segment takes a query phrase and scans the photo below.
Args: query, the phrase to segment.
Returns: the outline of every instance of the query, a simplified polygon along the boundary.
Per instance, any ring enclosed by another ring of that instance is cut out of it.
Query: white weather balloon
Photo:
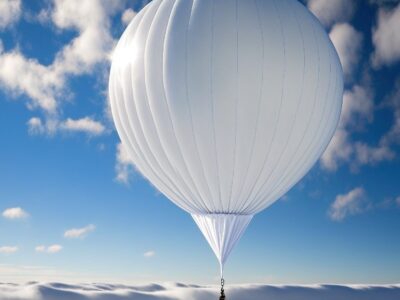
[[[191,214],[215,253],[221,265],[221,274],[227,257],[255,214],[266,208],[283,195],[306,174],[322,154],[332,137],[340,116],[343,88],[342,68],[336,52],[327,34],[316,18],[301,4],[294,0],[153,0],[131,22],[118,43],[113,58],[109,86],[112,113],[118,133],[139,171],[158,189],[177,205]]]

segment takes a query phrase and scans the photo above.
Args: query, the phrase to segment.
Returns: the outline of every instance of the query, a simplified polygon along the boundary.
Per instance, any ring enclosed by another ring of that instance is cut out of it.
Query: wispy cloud
[[[400,196],[398,196],[395,200],[396,205],[400,208]]]
[[[2,29],[15,23],[20,18],[21,14],[21,0],[1,0],[0,5],[0,29]]]
[[[74,132],[83,132],[92,135],[99,135],[105,132],[105,126],[101,123],[98,121],[96,121],[89,117],[83,117],[85,118],[77,119],[73,119],[69,118],[63,122],[61,123],[60,128],[65,131]]]
[[[373,30],[373,34],[372,38],[375,49],[374,53],[372,55],[372,61],[375,67],[379,67],[383,65],[390,65],[399,60],[400,60],[400,30],[399,32],[400,24],[400,2],[396,7],[390,10],[386,8],[380,8],[378,12],[377,22],[377,26]]]
[[[128,184],[129,184],[131,178],[134,173],[135,167],[132,160],[129,155],[126,149],[122,143],[117,143],[116,160],[115,168],[116,174],[116,180],[121,183]]]
[[[328,27],[337,22],[347,22],[352,16],[354,12],[355,8],[355,1],[341,0],[308,0],[308,6],[311,11],[315,14],[322,24]]]
[[[41,253],[45,253],[52,254],[60,252],[63,248],[61,245],[56,244],[48,246],[40,245],[36,247],[35,246],[35,251]]]
[[[123,13],[121,17],[122,22],[126,25],[128,25],[131,21],[136,15],[137,13],[131,8],[127,8]]]
[[[335,199],[330,208],[328,213],[331,219],[335,221],[341,221],[347,217],[353,215],[359,214],[367,210],[371,205],[367,199],[366,191],[361,187],[357,187],[345,194],[338,195]]]
[[[149,258],[154,257],[156,254],[156,252],[152,250],[148,250],[150,251],[146,251],[143,255],[144,257]]]
[[[347,81],[353,81],[353,74],[356,69],[361,58],[361,53],[363,37],[361,33],[356,30],[353,26],[347,23],[339,23],[334,25],[329,35],[338,53],[343,69],[343,71]]]
[[[3,211],[2,215],[3,217],[11,220],[22,219],[26,218],[30,215],[27,212],[20,207],[15,207],[13,208],[9,208]]]
[[[20,249],[16,246],[1,246],[0,249],[0,253],[3,254],[11,254],[16,252]]]
[[[78,238],[82,239],[86,237],[90,232],[94,231],[96,227],[92,224],[88,225],[87,227],[68,229],[70,230],[65,231],[64,236],[65,238],[69,238],[74,239]]]

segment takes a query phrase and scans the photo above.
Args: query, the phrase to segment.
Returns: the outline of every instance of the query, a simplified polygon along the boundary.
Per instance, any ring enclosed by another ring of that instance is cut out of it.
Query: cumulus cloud
[[[114,6],[113,1],[89,0],[54,0],[54,9],[51,16],[54,24],[60,29],[76,29],[80,34],[75,38],[57,54],[54,64],[56,70],[61,73],[65,73],[80,74],[90,72],[96,64],[107,60],[114,43],[110,33],[110,23],[109,16],[113,11]]]
[[[9,208],[3,211],[2,215],[5,218],[13,220],[18,219],[23,219],[28,217],[29,215],[27,212],[20,207],[16,207],[12,208]]]
[[[125,184],[129,184],[129,183],[131,176],[134,172],[134,165],[127,151],[121,142],[118,145],[117,143],[116,162],[115,168],[116,174],[116,179],[117,181]]]
[[[358,128],[363,127],[367,123],[371,123],[373,120],[373,109],[374,111],[373,95],[370,89],[364,86],[356,85],[350,90],[345,91],[343,98],[343,104],[341,117],[339,126],[343,128]]]
[[[96,227],[92,224],[89,225],[81,228],[75,228],[65,231],[64,236],[65,238],[69,238],[74,239],[78,238],[82,239],[86,237],[90,232],[94,231]]]
[[[393,112],[393,123],[390,129],[385,135],[382,140],[382,141],[385,145],[396,144],[400,144],[400,77],[399,77],[396,82],[395,87],[393,91],[389,96],[387,101],[390,108]]]
[[[63,248],[61,245],[56,244],[48,246],[42,245],[40,245],[35,247],[35,251],[41,253],[45,253],[52,254],[60,252]]]
[[[308,7],[317,17],[321,23],[328,27],[337,22],[345,22],[350,20],[353,15],[355,8],[355,1],[341,0],[308,0]]]
[[[356,155],[359,153],[355,151],[355,146],[351,139],[351,133],[357,129],[361,129],[364,125],[373,121],[373,95],[369,89],[363,86],[355,85],[351,90],[345,91],[343,98],[343,103],[341,115],[338,128],[328,147],[321,157],[321,163],[324,168],[331,171],[336,171],[340,163],[349,162],[357,162],[361,163],[365,160],[358,160]]]
[[[10,25],[16,22],[20,18],[21,12],[21,0],[3,0],[1,1],[0,2],[0,30],[5,28]]]
[[[1,246],[0,249],[0,254],[11,254],[16,252],[20,249],[16,246]]]
[[[65,131],[76,132],[83,132],[92,135],[99,135],[105,132],[105,126],[101,123],[92,119],[93,118],[87,117],[83,117],[85,118],[77,119],[73,119],[69,118],[63,122],[61,123],[60,128]]]
[[[358,166],[363,165],[375,165],[380,162],[393,160],[395,157],[395,152],[387,145],[381,142],[378,146],[371,146],[365,143],[360,142],[356,142],[354,146],[356,159],[355,163],[356,164],[352,166],[357,170]]]
[[[181,299],[204,300],[214,299],[218,297],[219,292],[217,286],[208,286],[188,285],[177,283],[160,284],[136,285],[109,284],[105,283],[99,284],[76,284],[54,283],[4,284],[0,285],[0,298],[10,300],[32,300],[36,299],[49,300],[65,299],[74,300],[87,300],[92,299],[103,300],[114,299],[127,300],[131,299],[142,300],[148,299],[159,300],[177,300]],[[278,299],[282,300],[303,299],[311,300],[330,299],[344,299],[348,300],[371,299],[377,299],[394,300],[400,298],[400,285],[308,285],[272,285],[248,284],[237,286],[234,285],[226,287],[226,293],[229,298],[233,300],[250,299]]]
[[[349,134],[346,130],[342,128],[338,128],[335,133],[327,148],[321,157],[320,161],[323,168],[330,171],[336,171],[340,163],[349,161],[352,155],[353,151],[353,147],[351,144]]]
[[[146,251],[143,255],[144,257],[149,258],[154,257],[156,254],[156,252],[152,250],[148,251]]]
[[[40,135],[44,134],[53,135],[58,132],[71,132],[69,133],[78,132],[85,133],[92,136],[98,136],[106,132],[106,127],[100,122],[95,120],[88,116],[78,119],[66,118],[68,119],[61,121],[56,118],[47,118],[45,121],[38,117],[33,117],[28,120],[27,124],[28,128],[28,132],[32,135]]]
[[[384,65],[390,65],[396,62],[400,59],[400,30],[399,32],[400,24],[400,2],[396,7],[390,10],[386,8],[380,8],[378,12],[378,16],[377,25],[373,30],[373,34],[372,38],[375,50],[372,56],[372,61],[375,67],[378,67]]]
[[[52,245],[47,248],[47,252],[53,254],[53,253],[57,253],[61,251],[63,247],[60,245],[55,244],[57,245]]]
[[[65,98],[69,96],[67,84],[68,78],[93,72],[96,66],[109,62],[110,53],[114,46],[115,42],[111,35],[110,24],[110,18],[118,10],[122,8],[123,1],[107,0],[55,0],[50,10],[45,13],[58,30],[73,30],[78,34],[56,54],[53,62],[48,65],[41,64],[37,59],[25,57],[18,48],[7,52],[0,51],[0,86],[12,96],[26,95],[29,99],[28,109],[40,109],[45,113],[45,117],[52,119],[52,124],[33,118],[28,123],[29,129],[32,133],[55,132],[54,125],[66,125],[68,129],[68,118],[67,124],[54,122],[54,119],[59,120],[61,111],[60,107],[64,102]],[[98,125],[90,129],[97,133],[103,130]]]
[[[123,12],[123,13],[121,17],[122,22],[126,25],[128,25],[135,16],[137,14],[133,9],[129,8]]]
[[[54,66],[45,66],[40,64],[37,60],[24,57],[18,49],[16,49],[9,52],[0,53],[0,84],[6,91],[10,91],[12,95],[19,95],[23,94],[27,95],[30,99],[28,106],[30,109],[39,108],[43,110],[47,113],[54,114],[56,110],[57,104],[56,98],[61,91],[64,85],[64,78],[54,70]]]
[[[335,221],[341,221],[347,217],[353,215],[359,214],[363,212],[369,208],[370,204],[367,199],[365,190],[361,187],[357,187],[350,191],[346,194],[342,194],[337,196],[331,206],[328,213],[331,219]]]
[[[354,29],[354,27],[347,23],[339,23],[334,25],[329,35],[338,53],[343,69],[343,71],[347,80],[352,80],[353,74],[356,68],[361,57],[362,42],[363,38],[362,34]]]

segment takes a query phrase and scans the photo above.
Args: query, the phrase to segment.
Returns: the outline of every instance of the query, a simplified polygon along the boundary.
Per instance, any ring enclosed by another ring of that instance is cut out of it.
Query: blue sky
[[[60,280],[65,281],[104,281],[127,282],[174,281],[204,283],[217,282],[218,268],[216,259],[190,217],[155,190],[135,171],[121,146],[110,116],[107,103],[107,78],[112,49],[128,22],[144,4],[140,1],[106,0],[54,0],[32,1],[5,0],[0,7],[0,188],[0,281]],[[311,172],[282,199],[255,217],[227,264],[225,275],[229,282],[292,283],[394,283],[400,281],[400,159],[400,4],[396,1],[309,0],[307,4],[326,27],[339,53],[345,73],[346,87],[342,116],[336,135],[321,159]]]

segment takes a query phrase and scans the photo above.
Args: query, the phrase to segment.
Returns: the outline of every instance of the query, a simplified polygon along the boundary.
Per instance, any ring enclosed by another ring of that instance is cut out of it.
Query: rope
[[[221,300],[225,300],[224,288],[224,284],[225,282],[223,278],[221,278],[221,295],[219,299]]]

